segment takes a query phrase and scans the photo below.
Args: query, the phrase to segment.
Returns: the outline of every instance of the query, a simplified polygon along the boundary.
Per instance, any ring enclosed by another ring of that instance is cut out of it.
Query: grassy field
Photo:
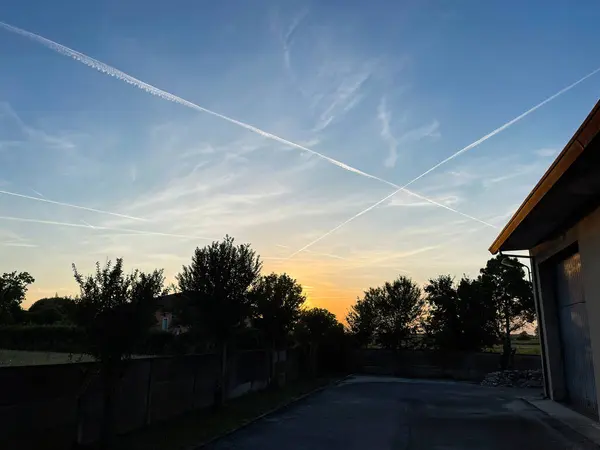
[[[15,366],[42,365],[92,361],[91,357],[83,355],[75,354],[49,352],[27,351],[0,349],[0,367]]]
[[[539,355],[541,354],[541,350],[539,338],[535,337],[528,339],[523,339],[518,336],[512,337],[512,345],[516,350],[516,354]],[[502,345],[497,345],[492,348],[492,351],[502,353]]]

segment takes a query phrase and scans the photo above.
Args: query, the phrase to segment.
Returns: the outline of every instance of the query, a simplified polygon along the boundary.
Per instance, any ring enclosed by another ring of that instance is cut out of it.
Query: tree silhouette
[[[481,350],[494,344],[497,338],[494,326],[495,310],[493,305],[484,297],[479,281],[463,277],[457,287],[451,275],[443,275],[431,280],[425,288],[427,307],[427,316],[423,323],[428,338],[430,338],[436,348],[448,350],[462,350],[466,351]]]
[[[253,309],[252,314],[253,324],[262,334],[271,351],[271,358],[276,350],[286,350],[290,335],[300,316],[301,308],[306,300],[302,291],[302,287],[297,281],[286,274],[277,275],[273,273],[266,276],[262,276],[252,288],[250,294]],[[275,365],[271,361],[271,380],[276,381],[273,372]]]
[[[517,258],[510,258],[512,265],[505,265],[501,263],[507,256],[499,255],[487,261],[486,267],[481,269],[478,279],[482,292],[483,297],[492,304],[495,309],[495,329],[498,336],[503,341],[503,366],[506,367],[509,363],[512,352],[511,333],[521,328],[527,323],[532,323],[535,319],[535,308],[531,283],[525,279],[524,270],[519,266]]]
[[[345,343],[344,340],[345,335],[343,326],[337,319],[335,315],[326,309],[321,308],[302,309],[294,335],[303,350],[308,351],[308,364],[309,374],[313,376],[317,374],[319,370],[330,368],[339,364],[339,359]]]
[[[343,325],[339,322],[334,314],[324,308],[312,308],[301,311],[299,318],[296,332],[296,336],[299,342],[303,344],[320,344],[325,342],[336,335],[344,332]]]
[[[235,245],[232,237],[227,236],[221,241],[216,241],[202,248],[196,248],[190,266],[183,266],[181,273],[176,276],[178,288],[187,301],[179,313],[181,323],[189,327],[192,333],[212,340],[218,348],[221,356],[221,374],[215,394],[217,407],[221,405],[226,394],[227,364],[227,349],[236,333],[246,326],[246,321],[251,315],[250,287],[256,283],[260,274],[261,266],[260,259],[248,244]]]
[[[42,325],[54,324],[58,322],[67,323],[74,323],[75,319],[75,310],[76,306],[75,302],[72,298],[55,295],[54,297],[50,297],[39,299],[30,306],[27,313],[27,321]]]
[[[27,272],[15,272],[5,273],[0,277],[0,324],[10,324],[19,321],[23,312],[21,306],[26,294],[28,285],[33,283],[36,280]]]
[[[397,350],[407,345],[420,328],[424,305],[421,288],[409,278],[401,276],[392,282],[386,282],[382,287],[370,288],[364,292],[363,298],[357,301],[348,316],[349,328],[360,341],[368,343],[372,340],[384,348]]]
[[[123,260],[119,257],[114,265],[109,260],[103,269],[97,262],[95,274],[85,276],[81,275],[73,263],[74,276],[80,288],[80,296],[75,299],[76,309],[76,322],[84,331],[85,340],[83,344],[86,352],[99,362],[104,392],[104,403],[101,438],[101,448],[110,448],[114,430],[113,424],[114,392],[122,361],[130,357],[139,343],[144,339],[148,330],[154,323],[154,299],[163,293],[164,276],[162,270],[149,273],[135,271],[128,275],[123,273]]]
[[[355,341],[356,345],[363,347],[367,347],[374,342],[377,325],[378,316],[379,316],[374,300],[376,296],[368,294],[366,291],[363,299],[357,299],[356,303],[352,306],[346,318],[349,330]]]

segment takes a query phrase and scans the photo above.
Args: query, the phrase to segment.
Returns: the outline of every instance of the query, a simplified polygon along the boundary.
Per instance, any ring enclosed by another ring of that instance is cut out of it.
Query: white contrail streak
[[[38,247],[37,245],[33,244],[23,243],[8,242],[4,243],[0,243],[0,245],[4,246],[13,247],[33,248]]]
[[[600,71],[600,67],[549,97],[528,110],[472,143],[461,149],[432,167],[407,183],[401,186],[396,186],[397,190],[333,228],[324,234],[293,253],[287,258],[289,259],[310,247],[338,230],[355,219],[370,211],[409,186],[438,168],[444,164],[454,159],[460,155],[474,148],[527,116],[554,99],[570,90]],[[446,207],[445,205],[437,203],[437,205],[446,208],[494,228],[498,228],[496,226]],[[418,196],[418,194],[412,194]]]
[[[290,141],[248,124],[208,109],[151,85],[91,57],[36,34],[0,21],[0,27],[39,43],[58,53],[72,58],[94,69],[123,81],[160,98],[182,105],[200,112],[206,113],[239,126],[266,138],[309,153],[325,160],[343,169],[371,179],[377,180],[397,188],[399,186],[379,177],[367,173],[302,145]],[[408,195],[415,195],[424,200],[474,220],[479,220],[448,207],[425,197],[417,195],[411,191],[403,189]]]
[[[21,222],[42,224],[59,226],[100,230],[106,230],[123,232],[136,234],[139,235],[158,236],[191,239],[196,239],[214,241],[219,239],[199,236],[184,235],[167,233],[150,231],[145,231],[132,229],[98,226],[93,226],[91,229],[89,225],[74,223],[24,218],[8,216],[0,216],[0,220],[15,221]]]
[[[118,217],[130,219],[140,221],[148,221],[146,219],[113,212],[91,208],[62,202],[55,201],[44,198],[25,195],[3,190],[0,190],[0,194],[3,194],[27,199],[58,205],[98,213],[110,215]]]

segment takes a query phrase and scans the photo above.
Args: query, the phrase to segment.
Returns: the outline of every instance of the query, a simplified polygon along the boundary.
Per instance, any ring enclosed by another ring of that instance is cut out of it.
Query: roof
[[[160,296],[155,299],[156,305],[157,307],[166,311],[171,311],[174,309],[177,302],[185,299],[184,293],[173,293],[169,294]]]
[[[577,218],[578,220],[592,206],[597,206],[600,197],[600,106],[600,100],[595,106],[574,135],[518,209],[488,250],[495,255],[498,251],[531,249],[560,230],[563,230]]]

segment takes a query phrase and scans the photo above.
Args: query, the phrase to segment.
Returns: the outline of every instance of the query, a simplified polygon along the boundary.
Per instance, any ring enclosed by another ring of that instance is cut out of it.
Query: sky
[[[286,272],[303,284],[310,305],[328,308],[342,319],[362,291],[405,274],[421,284],[440,274],[474,276],[490,256],[487,248],[600,98],[600,60],[597,36],[600,6],[596,1],[526,1],[292,1],[106,1],[102,2],[3,0],[0,13],[0,272],[27,271],[35,277],[24,306],[44,296],[77,294],[71,263],[86,274],[99,262],[123,257],[126,269],[164,269],[168,282],[190,261],[194,249],[231,234],[239,243],[250,243],[263,259],[263,273]]]

